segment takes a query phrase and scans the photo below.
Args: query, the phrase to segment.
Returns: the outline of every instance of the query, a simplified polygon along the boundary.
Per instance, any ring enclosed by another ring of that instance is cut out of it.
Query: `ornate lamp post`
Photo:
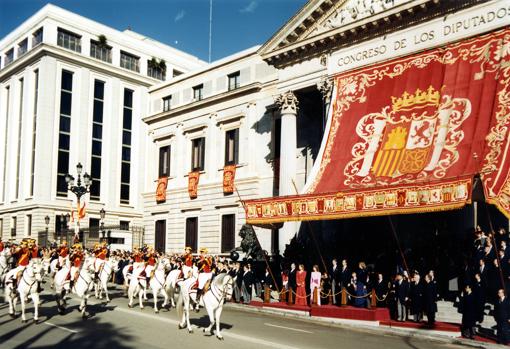
[[[49,229],[50,218],[47,214],[44,219],[45,222],[46,242],[47,245],[47,242],[49,238],[49,231],[48,233]],[[54,240],[56,239],[54,236]]]
[[[89,192],[92,181],[90,175],[85,172],[82,177],[83,166],[80,162],[76,167],[77,172],[77,176],[76,185],[75,184],[75,179],[71,174],[66,174],[65,179],[68,186],[68,190],[75,194],[77,199],[77,206],[79,210],[81,206],[80,201],[81,197]],[[79,242],[79,211],[78,216],[75,222],[75,231],[74,240]]]
[[[100,220],[101,218],[100,227],[101,233],[103,241],[104,241],[105,237],[104,220],[106,212],[103,207],[100,211]]]

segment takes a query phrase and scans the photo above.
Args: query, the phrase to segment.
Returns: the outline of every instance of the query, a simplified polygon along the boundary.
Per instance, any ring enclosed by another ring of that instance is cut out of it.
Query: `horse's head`
[[[32,263],[29,269],[31,270],[31,277],[32,277],[37,281],[41,282],[42,281],[43,265],[41,262],[35,262],[33,263]]]

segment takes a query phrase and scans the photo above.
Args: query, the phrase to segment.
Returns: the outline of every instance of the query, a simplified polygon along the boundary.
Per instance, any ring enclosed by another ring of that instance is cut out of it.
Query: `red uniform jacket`
[[[105,260],[107,255],[107,250],[106,248],[102,248],[96,251],[96,257],[102,260]]]
[[[81,252],[76,252],[72,254],[70,258],[71,262],[74,267],[78,267],[79,268],[82,262],[83,258],[83,253]]]
[[[30,257],[33,258],[39,258],[39,251],[37,246],[34,246],[30,251]]]
[[[143,261],[142,254],[139,252],[138,252],[133,255],[134,259],[135,264],[136,263],[139,263]]]
[[[184,257],[185,261],[185,265],[189,267],[192,267],[193,265],[193,258],[192,254],[186,254]]]
[[[69,248],[67,247],[62,246],[61,248],[60,246],[59,252],[59,256],[64,258],[68,256],[69,252]]]
[[[2,252],[3,251],[5,246],[4,247],[4,243],[0,241],[0,252]]]
[[[21,248],[16,254],[18,258],[18,263],[17,261],[18,266],[27,266],[29,263],[30,257],[30,253],[29,249],[25,247],[26,248]]]
[[[211,258],[205,257],[201,257],[200,261],[199,262],[199,268],[200,272],[206,273],[210,273],[211,272],[212,262]]]

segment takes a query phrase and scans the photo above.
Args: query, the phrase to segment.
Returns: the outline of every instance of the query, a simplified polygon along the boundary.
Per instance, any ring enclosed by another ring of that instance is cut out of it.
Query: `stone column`
[[[281,127],[280,150],[280,165],[279,196],[292,195],[297,194],[295,186],[297,146],[297,131],[296,122],[298,107],[298,101],[295,95],[290,90],[277,97],[275,101],[280,108],[281,112]],[[281,255],[285,251],[285,247],[296,234],[298,225],[296,222],[288,222],[280,229],[279,236],[279,250]]]
[[[333,83],[331,79],[326,76],[325,76],[321,78],[321,80],[317,83],[317,87],[323,96],[324,110],[325,115],[323,117],[324,123],[324,127],[327,120],[329,109],[331,102]]]

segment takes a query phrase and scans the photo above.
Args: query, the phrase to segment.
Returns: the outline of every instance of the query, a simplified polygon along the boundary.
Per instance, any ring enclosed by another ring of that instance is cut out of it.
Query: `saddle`
[[[132,272],[134,268],[133,269],[133,265],[130,265],[127,271],[128,273],[132,273]]]
[[[212,280],[208,280],[205,284],[202,291],[204,294],[210,289],[211,281]]]

